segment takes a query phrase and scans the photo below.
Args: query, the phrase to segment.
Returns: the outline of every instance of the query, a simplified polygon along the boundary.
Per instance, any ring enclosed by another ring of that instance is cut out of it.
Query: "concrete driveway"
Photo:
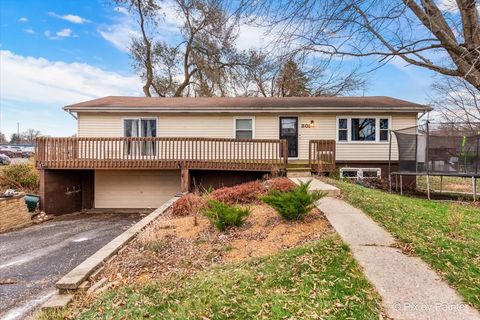
[[[21,230],[0,234],[0,319],[20,319],[30,314],[35,310],[55,292],[55,282],[104,245],[143,217],[138,214],[73,214],[59,217],[53,220]],[[2,284],[7,279],[11,279],[15,283],[9,284]]]

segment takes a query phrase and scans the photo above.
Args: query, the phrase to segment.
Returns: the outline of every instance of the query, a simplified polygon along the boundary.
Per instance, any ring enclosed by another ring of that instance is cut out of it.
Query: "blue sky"
[[[9,136],[17,130],[17,121],[20,125],[20,132],[29,128],[35,128],[48,135],[59,136],[73,135],[76,131],[76,121],[61,109],[65,105],[107,95],[141,95],[141,83],[132,70],[129,57],[126,48],[130,35],[136,32],[135,24],[127,14],[111,5],[105,0],[62,1],[50,0],[1,0],[0,5],[0,105],[1,111],[0,130]],[[406,66],[401,62],[395,61],[369,74],[369,86],[364,95],[385,95],[422,103],[429,103],[428,91],[433,78],[433,73],[413,66]],[[244,49],[249,45],[259,44],[262,40],[261,34],[250,28],[240,30],[239,46]],[[168,15],[167,20],[158,37],[168,40],[175,37],[175,19]]]

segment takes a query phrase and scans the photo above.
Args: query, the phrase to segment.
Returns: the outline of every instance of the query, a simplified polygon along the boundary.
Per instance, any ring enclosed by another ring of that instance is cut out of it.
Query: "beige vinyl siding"
[[[164,116],[159,116],[158,125],[158,137],[198,137],[221,138],[233,138],[233,116],[202,115],[198,116],[188,115],[166,115]]]
[[[111,171],[95,170],[95,208],[157,208],[180,191],[180,172],[177,170],[151,171],[143,170],[119,170]]]
[[[122,116],[118,115],[87,113],[78,113],[78,137],[114,137],[123,136],[123,123]]]
[[[234,138],[234,118],[241,115],[213,115],[209,114],[189,115],[163,115],[141,114],[137,115],[125,114],[79,114],[78,127],[78,137],[108,137],[123,136],[123,119],[135,117],[157,118],[157,137],[199,137]],[[336,139],[336,122],[337,116],[342,116],[346,114],[303,114],[298,115],[290,114],[271,114],[249,115],[244,116],[255,116],[255,139],[279,139],[279,116],[299,116],[299,159],[308,159],[308,148],[309,140],[318,139]],[[337,161],[388,161],[389,143],[385,142],[362,143],[356,142],[348,143],[340,142],[337,146]],[[385,116],[391,118],[391,129],[398,129],[415,126],[417,119],[417,113],[385,114],[380,113],[367,115],[378,117]],[[392,159],[397,159],[398,155],[395,140],[392,142]],[[302,128],[301,124],[309,124],[312,119],[315,123],[315,128]]]

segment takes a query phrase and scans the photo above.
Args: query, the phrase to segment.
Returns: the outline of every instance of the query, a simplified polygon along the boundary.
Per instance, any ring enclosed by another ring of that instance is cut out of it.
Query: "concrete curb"
[[[75,290],[97,269],[106,261],[121,249],[126,244],[130,241],[142,230],[153,221],[159,217],[163,213],[174,203],[180,198],[178,197],[173,197],[164,203],[164,204],[111,241],[72,270],[56,283],[56,287],[60,290]]]

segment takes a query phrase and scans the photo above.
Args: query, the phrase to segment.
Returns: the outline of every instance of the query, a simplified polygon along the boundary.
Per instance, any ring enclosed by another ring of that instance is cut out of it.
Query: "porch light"
[[[314,128],[315,126],[315,122],[316,121],[312,120],[310,122],[310,128]]]

